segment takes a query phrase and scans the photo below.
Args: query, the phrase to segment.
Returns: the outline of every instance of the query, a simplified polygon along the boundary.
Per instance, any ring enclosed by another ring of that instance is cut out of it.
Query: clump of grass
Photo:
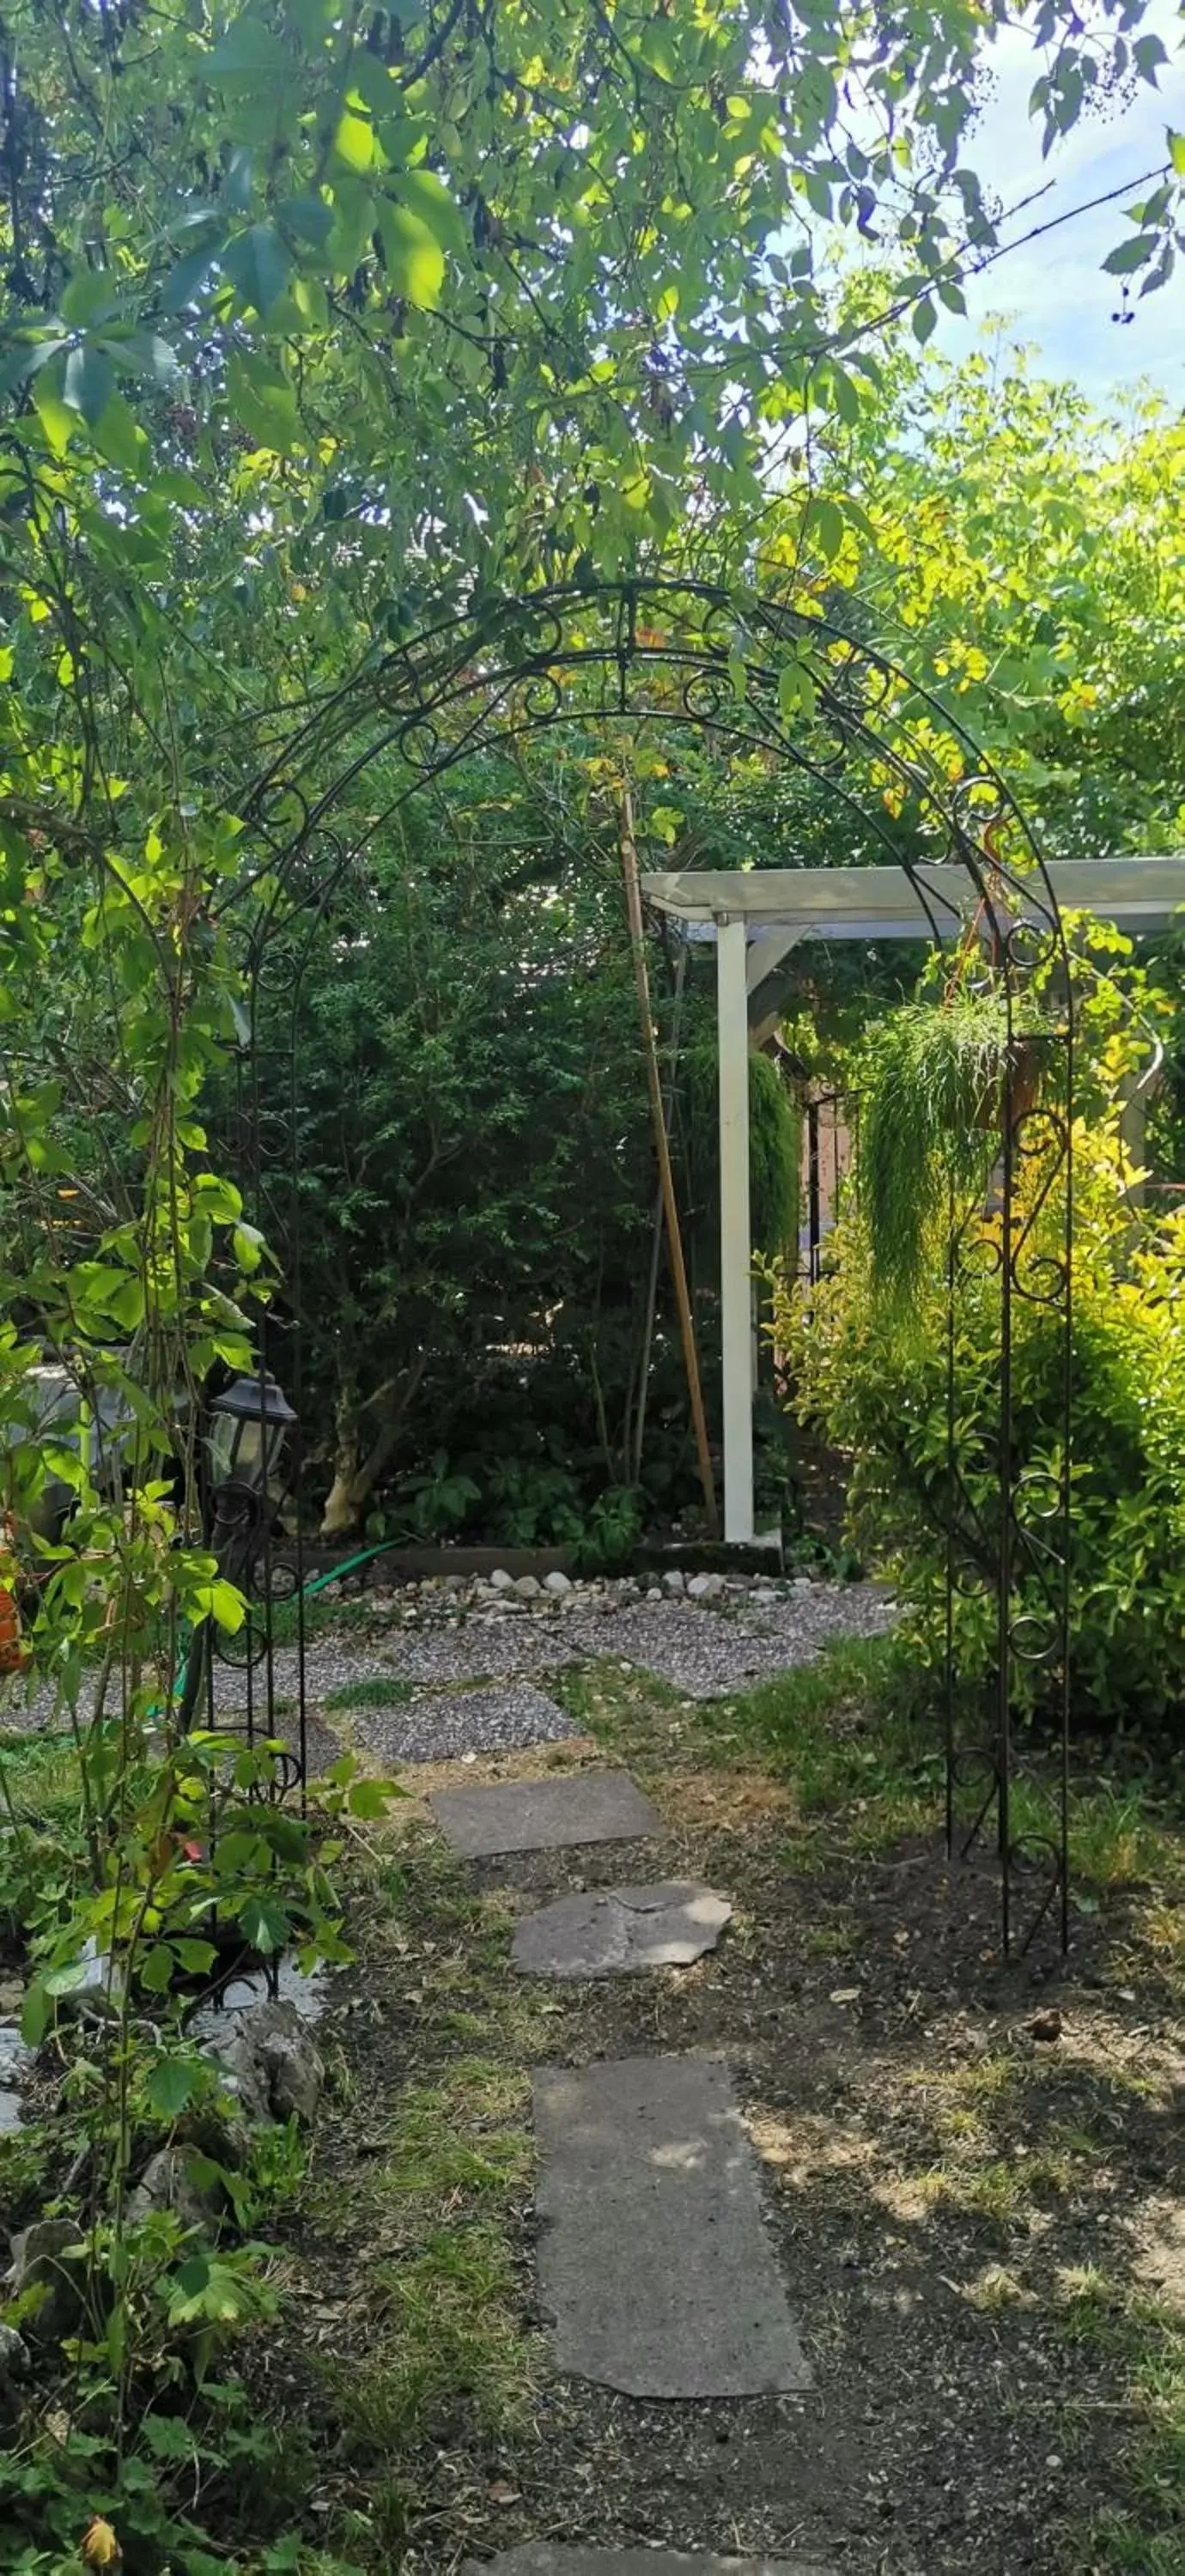
[[[1125,2442],[1119,2461],[1129,2502],[1097,2519],[1089,2534],[1090,2564],[1111,2569],[1139,2571],[1139,2576],[1178,2576],[1185,2563],[1185,2318],[1177,2309],[1145,2297],[1093,2266],[1061,2275],[1060,2328],[1070,2341],[1100,2348],[1123,2366],[1134,2430]]]
[[[444,2085],[412,2089],[402,2101],[384,2174],[391,2191],[451,2201],[456,2194],[483,2199],[506,2196],[509,2187],[522,2181],[530,2167],[530,2140],[524,2128],[502,2125],[525,2109],[525,2083],[515,2070],[477,2059],[464,2059],[454,2067]]]
[[[893,1639],[846,1639],[838,1641],[812,1664],[782,1673],[728,1706],[727,1714],[707,1710],[702,1721],[710,1733],[727,1736],[730,1756],[759,1757],[777,1776],[791,1779],[804,1817],[842,1814],[851,1847],[870,1851],[936,1824],[941,1805],[941,1752],[937,1728],[919,1707],[916,1678]]]
[[[371,2473],[406,2460],[415,2486],[415,2453],[428,2445],[512,2437],[527,2413],[536,2373],[536,2345],[522,2318],[511,2228],[530,2179],[529,2087],[516,2016],[538,2006],[505,1971],[511,1917],[502,1899],[476,1896],[457,1860],[429,1834],[412,1828],[375,1876],[374,1891],[391,1912],[399,1942],[431,1953],[431,2008],[419,2025],[432,2050],[424,2074],[396,2095],[376,2162],[365,2173],[366,2231],[383,2246],[369,2273],[379,2314],[372,2349],[363,2361],[330,2367],[343,2448],[360,2470],[368,2498],[368,2537],[382,2524],[391,2550],[403,2506],[396,2495],[388,2512]]]
[[[1074,2175],[1073,2159],[1054,2150],[1041,2150],[1022,2158],[996,2158],[977,2163],[951,2157],[918,2178],[918,2188],[923,2201],[932,2207],[946,2207],[983,2220],[995,2228],[1010,2232],[1026,2221],[1032,2205],[1049,2194],[1063,2196],[1072,2186]]]
[[[388,2460],[419,2442],[442,2441],[475,2424],[486,2437],[505,2438],[522,2422],[534,2381],[534,2355],[514,2313],[515,2280],[503,2234],[497,2224],[470,2221],[434,2228],[416,2257],[377,2268],[389,2320],[390,2351],[340,2379],[337,2393],[344,2402],[348,2448]]]
[[[0,2204],[6,2229],[12,2231],[37,2217],[44,2207],[51,2175],[54,2140],[49,2130],[30,2126],[0,2138]]]
[[[411,1685],[394,1675],[363,1678],[343,1684],[324,1694],[322,1704],[325,1709],[343,1711],[379,1708],[404,1704],[413,1696]]]
[[[1034,2297],[1015,2272],[997,2264],[987,2266],[966,2288],[964,2294],[969,2304],[986,2314],[1000,2313],[1014,2307],[1034,2307]]]

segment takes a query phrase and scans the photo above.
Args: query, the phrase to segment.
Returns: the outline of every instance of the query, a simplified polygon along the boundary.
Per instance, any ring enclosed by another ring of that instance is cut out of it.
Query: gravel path
[[[467,1691],[441,1691],[423,1695],[400,1707],[356,1712],[353,1723],[356,1740],[381,1759],[397,1762],[441,1761],[463,1757],[466,1753],[493,1752],[577,1737],[582,1730],[562,1708],[528,1682],[515,1685]]]
[[[558,1707],[530,1682],[583,1660],[605,1656],[637,1664],[689,1698],[706,1699],[744,1689],[777,1672],[807,1663],[837,1636],[884,1634],[894,1614],[882,1586],[805,1580],[749,1583],[710,1578],[708,1593],[697,1599],[628,1582],[589,1584],[522,1600],[479,1584],[462,1600],[454,1589],[429,1584],[375,1605],[372,1631],[363,1639],[355,1628],[311,1640],[305,1652],[305,1707],[333,1720],[325,1700],[356,1685],[392,1680],[415,1688],[411,1704],[350,1712],[357,1739],[389,1760],[436,1759],[561,1739],[575,1731]],[[282,1646],[274,1654],[271,1703],[275,1733],[284,1735],[294,1720],[299,1687],[296,1649]],[[241,1720],[249,1702],[246,1667],[215,1661],[215,1715],[223,1721]],[[11,1693],[0,1708],[0,1728],[33,1728],[51,1721],[54,1695],[44,1688],[29,1705]],[[333,1759],[338,1740],[320,1717],[309,1725],[311,1771]],[[255,1667],[250,1694],[257,1731],[266,1727],[268,1704],[262,1667]]]
[[[679,1600],[647,1601],[636,1606],[572,1620],[570,1630],[587,1656],[614,1656],[639,1665],[690,1698],[707,1699],[745,1687],[776,1672],[808,1663],[838,1635],[879,1635],[889,1626],[892,1613],[884,1595],[876,1587],[812,1584],[787,1598],[748,1607],[730,1618]]]

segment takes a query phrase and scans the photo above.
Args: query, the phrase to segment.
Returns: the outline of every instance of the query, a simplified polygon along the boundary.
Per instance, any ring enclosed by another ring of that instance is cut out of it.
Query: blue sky
[[[1129,229],[1122,199],[1015,251],[967,288],[967,322],[943,317],[936,343],[954,358],[976,343],[987,320],[1003,315],[1015,336],[1037,347],[1046,372],[1075,380],[1096,402],[1120,398],[1144,379],[1185,407],[1185,258],[1165,289],[1142,301],[1132,297],[1133,322],[1121,327],[1110,318],[1119,307],[1119,282],[1100,273],[1099,261]],[[994,50],[995,88],[964,155],[1006,205],[1053,181],[1048,193],[1007,228],[1014,236],[1091,197],[1136,180],[1166,158],[1165,125],[1185,131],[1185,55],[1181,51],[1182,24],[1164,0],[1153,0],[1142,24],[1159,32],[1170,54],[1155,91],[1143,85],[1130,105],[1110,118],[1086,120],[1042,163],[1040,121],[1029,122],[1026,103],[1036,71],[1029,41],[1007,34]]]

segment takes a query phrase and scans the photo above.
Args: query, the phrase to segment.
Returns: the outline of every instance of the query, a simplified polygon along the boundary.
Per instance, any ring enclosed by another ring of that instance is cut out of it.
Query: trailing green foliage
[[[775,1059],[755,1049],[749,1054],[750,1204],[751,1237],[756,1251],[772,1260],[782,1255],[797,1238],[801,1124],[798,1105]],[[685,1161],[687,1196],[694,1234],[697,1271],[707,1281],[718,1276],[719,1246],[718,1069],[716,1035],[710,1031],[689,1046],[677,1069],[677,1106]]]
[[[855,1071],[855,1085],[860,1105],[859,1198],[867,1226],[876,1289],[902,1304],[915,1292],[933,1246],[934,1231],[982,1191],[998,1151],[1010,1053],[1007,1005],[1002,991],[964,989],[904,1006],[879,1025]],[[1011,1041],[1012,1093],[1027,1083],[1039,1038]]]

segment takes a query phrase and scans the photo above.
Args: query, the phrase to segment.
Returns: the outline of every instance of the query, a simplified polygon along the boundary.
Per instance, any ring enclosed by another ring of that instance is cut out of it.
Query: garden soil
[[[402,1903],[359,1896],[359,1955],[325,2024],[340,2057],[347,2106],[325,2114],[317,2147],[317,2229],[294,2219],[288,2249],[304,2331],[271,2365],[268,2404],[312,2413],[326,2441],[322,2510],[329,2516],[352,2490],[324,2390],[381,2355],[391,2322],[377,2289],[370,2181],[407,2087],[439,2086],[465,2049],[500,2058],[525,2093],[531,2065],[709,2050],[726,2058],[761,2165],[767,2222],[815,2381],[805,2394],[725,2402],[644,2402],[554,2374],[537,2300],[532,2177],[526,2170],[509,2208],[517,2305],[532,2373],[517,2431],[482,2434],[462,2402],[391,2468],[407,2487],[407,2532],[391,2562],[418,2576],[538,2540],[820,2560],[843,2576],[1089,2576],[1091,2520],[1113,2503],[1129,2399],[1109,2340],[1070,2332],[1074,2289],[1099,2270],[1180,2288],[1182,2036],[1169,1993],[1144,1962],[1138,1997],[1122,1904],[1107,1931],[1085,1918],[1067,1971],[998,1964],[995,1879],[986,1867],[948,1876],[938,1843],[916,1841],[874,1858],[840,1846],[797,1868],[791,1793],[749,1765],[705,1758],[699,1728],[650,1713],[607,1754],[590,1742],[407,1777]],[[515,1917],[562,1894],[655,1875],[652,1845],[519,1855],[455,1866],[482,1908],[451,1921],[423,1799],[442,1780],[476,1783],[624,1756],[669,1825],[660,1874],[700,1878],[731,1896],[736,1912],[716,1951],[688,1969],[554,1989],[524,2023],[508,1946]]]

